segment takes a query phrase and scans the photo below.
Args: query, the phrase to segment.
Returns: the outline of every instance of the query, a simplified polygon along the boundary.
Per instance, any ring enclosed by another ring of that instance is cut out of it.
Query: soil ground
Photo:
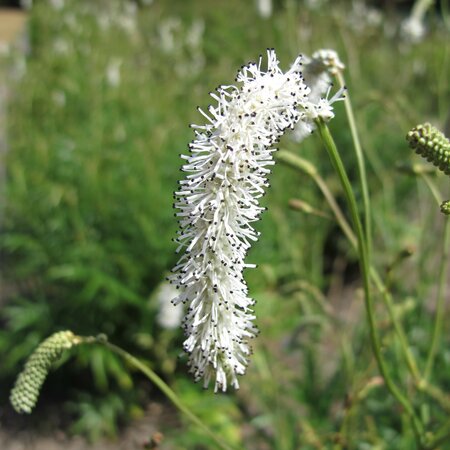
[[[9,414],[6,421],[3,416],[0,428],[0,450],[131,450],[158,449],[157,445],[152,444],[164,440],[164,435],[159,431],[162,424],[166,428],[168,423],[174,423],[175,413],[171,407],[156,403],[149,403],[145,415],[140,419],[133,422],[121,431],[116,439],[103,439],[93,444],[79,436],[70,436],[58,428],[52,430],[52,423],[59,423],[56,406],[53,414],[49,414],[48,421],[46,420],[45,429],[36,427],[26,427],[25,423],[29,420],[13,413]]]

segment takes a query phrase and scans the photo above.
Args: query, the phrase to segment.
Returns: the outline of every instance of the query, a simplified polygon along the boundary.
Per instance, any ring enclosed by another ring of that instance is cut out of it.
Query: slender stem
[[[419,20],[422,20],[425,14],[430,7],[434,4],[434,0],[416,0],[414,4],[411,12],[411,16]]]
[[[355,119],[349,94],[347,91],[344,101],[347,116],[356,155],[362,190],[362,195],[364,211],[364,220],[367,248],[369,255],[371,254],[372,244],[372,227],[371,214],[370,199],[364,158]],[[338,70],[336,77],[341,87],[345,87],[345,81],[342,73]]]
[[[285,150],[280,150],[277,154],[277,160],[295,169],[299,169],[311,177],[317,185],[321,191],[328,203],[336,218],[336,220],[344,233],[352,245],[356,248],[357,243],[356,238],[339,206],[336,201],[332,193],[329,189],[325,181],[318,172],[315,166],[308,161],[292,153]]]
[[[432,180],[428,174],[421,172],[420,175],[421,177],[425,182],[430,190],[431,193],[437,204],[440,205],[442,201],[441,195],[440,194],[435,184]]]
[[[365,303],[370,332],[370,336],[372,347],[380,372],[384,379],[386,385],[390,392],[402,406],[410,418],[419,441],[423,442],[424,434],[424,430],[421,422],[416,415],[413,407],[410,401],[399,389],[392,379],[382,356],[380,339],[377,333],[373,301],[370,286],[370,267],[367,247],[363,230],[358,213],[356,201],[351,186],[350,182],[335,144],[331,135],[325,123],[320,119],[316,121],[319,134],[322,140],[341,182],[349,208],[358,243],[359,262],[363,280]]]
[[[432,340],[427,360],[424,376],[425,380],[427,380],[431,377],[434,362],[438,348],[442,333],[444,317],[445,296],[446,288],[446,277],[449,259],[450,237],[450,221],[447,216],[445,219],[443,244],[441,260],[439,272],[439,283],[438,287],[436,311]]]
[[[407,338],[404,330],[396,314],[393,301],[392,296],[380,277],[377,271],[371,266],[370,273],[372,278],[379,292],[381,293],[396,333],[399,339],[402,350],[409,370],[417,384],[421,379],[421,375],[416,363],[415,359],[409,347]]]
[[[427,385],[427,380],[431,377],[434,362],[438,346],[442,332],[444,316],[445,293],[446,289],[446,275],[448,266],[450,237],[450,222],[447,217],[444,227],[443,248],[439,272],[439,283],[437,297],[435,321],[431,345],[427,359],[423,382]],[[427,185],[437,204],[440,205],[442,198],[435,184],[427,174],[421,172],[420,175]],[[437,396],[435,398],[439,399],[441,397]]]
[[[121,348],[107,341],[105,336],[102,335],[96,338],[83,338],[83,341],[87,343],[98,343],[106,347],[123,358],[127,362],[141,372],[155,384],[179,410],[183,413],[196,425],[204,431],[207,435],[211,437],[220,448],[224,450],[231,450],[231,447],[223,442],[220,438],[183,404],[179,398],[171,388],[148,366]]]

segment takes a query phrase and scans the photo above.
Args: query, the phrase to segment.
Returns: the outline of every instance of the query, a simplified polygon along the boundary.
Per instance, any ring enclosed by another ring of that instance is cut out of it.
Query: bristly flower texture
[[[331,76],[343,71],[346,67],[340,60],[337,52],[331,49],[320,49],[312,54],[311,58],[305,57],[303,64],[303,71],[304,81],[310,89],[308,97],[311,104],[309,108],[309,114],[311,119],[315,118],[313,115],[316,111],[323,119],[328,120],[334,117],[333,108],[330,106],[336,101],[342,99],[343,90],[339,90],[329,101],[328,98],[332,85],[332,80]],[[300,120],[296,125],[291,136],[295,142],[300,143],[314,131],[315,125],[312,120]]]
[[[180,170],[187,173],[174,196],[180,227],[177,252],[184,252],[168,279],[181,291],[172,303],[183,303],[188,306],[183,322],[185,336],[184,349],[189,355],[188,365],[196,381],[203,379],[205,388],[215,378],[215,391],[225,391],[229,385],[239,388],[237,376],[245,373],[251,351],[249,340],[255,337],[258,331],[253,322],[255,318],[252,308],[254,300],[249,297],[242,270],[256,266],[243,262],[252,242],[257,241],[259,234],[252,226],[266,208],[259,206],[259,200],[269,185],[267,177],[273,164],[274,146],[287,129],[292,129],[299,120],[307,122],[319,117],[323,109],[325,121],[332,117],[329,102],[323,99],[313,105],[308,97],[310,90],[303,80],[300,55],[285,74],[280,69],[275,50],[267,51],[267,69],[262,69],[262,56],[257,63],[250,63],[239,70],[236,79],[238,86],[221,86],[210,96],[217,102],[216,106],[209,106],[207,113],[199,109],[208,122],[204,126],[191,125],[196,137],[189,145],[190,154],[180,156],[187,161]]]

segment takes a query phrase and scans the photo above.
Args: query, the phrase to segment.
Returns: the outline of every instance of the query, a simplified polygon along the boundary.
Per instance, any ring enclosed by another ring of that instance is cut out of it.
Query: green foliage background
[[[336,1],[316,10],[297,0],[276,1],[273,15],[266,20],[257,14],[254,3],[235,0],[146,2],[67,0],[61,10],[44,1],[36,2],[30,13],[28,51],[12,54],[8,132],[9,151],[6,157],[5,203],[1,228],[2,276],[5,289],[0,312],[0,385],[9,386],[26,358],[40,341],[57,330],[68,329],[83,335],[106,333],[111,339],[142,358],[172,383],[196,412],[234,443],[247,442],[248,448],[318,448],[341,430],[353,448],[412,448],[412,436],[382,389],[369,393],[345,423],[345,398],[362,390],[377,372],[370,354],[356,285],[356,259],[334,222],[288,209],[288,199],[296,197],[326,211],[328,206],[310,179],[287,168],[276,167],[265,203],[270,209],[258,226],[263,236],[248,257],[261,267],[247,274],[261,329],[253,361],[239,394],[221,398],[202,392],[183,375],[185,366],[174,367],[181,340],[180,333],[160,329],[155,319],[158,306],[153,293],[175,261],[172,242],[176,229],[171,196],[179,176],[180,156],[193,136],[187,124],[203,120],[194,107],[208,105],[208,92],[233,80],[238,67],[274,46],[285,68],[298,53],[310,54],[318,48],[335,48],[347,67],[345,74],[367,158],[375,229],[375,261],[384,268],[406,247],[413,246],[416,255],[397,272],[393,284],[417,353],[425,352],[431,321],[428,304],[436,278],[437,235],[443,222],[423,184],[397,171],[394,165],[412,160],[403,137],[414,124],[429,119],[443,127],[448,119],[449,33],[436,9],[428,15],[428,35],[415,46],[399,40],[399,11],[384,11],[380,24],[352,22],[349,3]],[[75,351],[72,363],[54,375],[47,395],[61,396],[76,431],[96,438],[104,434],[114,435],[119,420],[136,416],[149,393],[113,355],[94,347]],[[313,137],[298,145],[286,137],[280,144],[314,163],[340,201],[338,184],[318,140]],[[352,143],[342,103],[337,105],[336,117],[330,125],[360,195]],[[178,436],[188,449],[205,439],[193,430],[189,434],[170,432],[176,449]],[[449,369],[450,352],[442,348],[436,378]],[[383,331],[387,344],[393,340],[389,323]],[[400,364],[394,376],[407,377]],[[448,191],[448,183],[438,178],[437,184]],[[398,356],[394,345],[390,350],[393,362]],[[1,391],[2,401],[7,401],[7,389]]]

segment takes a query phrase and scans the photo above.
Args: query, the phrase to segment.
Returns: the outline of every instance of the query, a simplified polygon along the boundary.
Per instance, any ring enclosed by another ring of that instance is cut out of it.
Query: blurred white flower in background
[[[27,70],[27,65],[28,55],[30,55],[31,51],[29,32],[27,28],[22,32],[21,32],[14,42],[9,44],[5,44],[5,47],[3,47],[3,51],[9,53],[4,55],[11,57],[10,62],[10,75],[13,79],[18,80],[22,78],[25,74]]]
[[[160,22],[158,33],[158,44],[162,51],[176,59],[177,63],[174,68],[175,73],[180,77],[184,77],[189,74],[190,76],[198,74],[204,66],[205,59],[202,47],[205,27],[204,21],[201,19],[194,20],[191,25],[184,24],[179,17],[170,17]]]
[[[20,0],[20,4],[23,9],[31,9],[33,4],[33,0]]]
[[[370,6],[366,4],[366,2],[359,0],[354,0],[350,9],[346,17],[346,21],[350,28],[352,28],[355,32],[359,33],[363,33],[367,31],[367,29],[376,28],[382,25],[383,21],[383,16],[382,12],[378,9]]]
[[[52,92],[52,99],[55,104],[59,107],[64,107],[66,103],[66,96],[64,92],[60,90],[57,90]]]
[[[416,0],[412,8],[409,16],[403,20],[400,26],[400,36],[407,44],[416,44],[423,40],[426,34],[426,27],[424,21],[426,13],[434,4],[434,0]]]
[[[177,289],[167,281],[160,284],[156,291],[155,296],[158,306],[157,321],[160,326],[165,329],[174,329],[180,326],[183,315],[183,305],[181,304],[174,306],[171,301],[178,293]]]
[[[58,11],[63,9],[65,5],[65,0],[49,0],[49,2],[52,8]]]
[[[102,31],[106,31],[113,27],[116,27],[131,36],[135,37],[138,32],[138,7],[135,2],[127,1],[119,1],[109,0],[109,8],[98,8],[98,6],[95,2],[86,4],[86,14],[95,17],[98,25]]]
[[[426,33],[426,27],[421,18],[414,16],[410,16],[402,21],[400,28],[400,35],[403,40],[409,43],[414,44],[419,43],[424,37]]]
[[[137,15],[138,10],[138,6],[136,2],[129,1],[125,1],[127,2],[124,2],[123,7],[124,14],[130,17],[136,17]]]
[[[63,19],[64,22],[67,26],[69,30],[73,31],[77,31],[81,28],[79,23],[75,14],[69,11],[64,14]]]
[[[137,29],[137,12],[138,8],[136,3],[130,1],[123,3],[123,7],[116,11],[117,14],[115,18],[117,25],[130,35],[135,33]]]
[[[305,0],[305,5],[308,9],[313,10],[319,9],[319,8],[324,6],[327,2],[329,0]]]
[[[202,47],[205,27],[205,22],[201,19],[196,19],[188,29],[186,33],[185,41],[190,56],[187,65],[188,70],[195,74],[199,73],[203,68],[205,63],[205,59]],[[180,75],[180,71],[178,71]]]
[[[201,46],[204,32],[205,28],[205,22],[201,19],[196,19],[192,24],[190,28],[187,29],[185,42],[188,46],[192,48],[197,48]]]
[[[133,34],[136,30],[136,26],[137,26],[135,19],[133,16],[127,16],[123,15],[116,18],[116,22],[119,27],[129,34]]]
[[[97,22],[100,29],[105,32],[106,31],[111,27],[112,23],[111,17],[110,17],[107,15],[103,14],[99,14],[97,17]]]
[[[258,13],[262,18],[267,18],[271,17],[273,10],[272,0],[256,0],[256,5]]]
[[[176,41],[175,36],[176,32],[181,28],[181,19],[173,17],[169,17],[161,22],[158,30],[160,39],[160,43],[161,47],[164,52],[168,53],[172,52],[176,48],[175,41]]]
[[[53,49],[56,54],[62,55],[66,55],[69,53],[70,47],[69,43],[65,40],[62,38],[56,38],[54,42],[53,43]]]
[[[121,81],[121,67],[123,63],[122,59],[116,58],[112,58],[107,65],[106,70],[105,77],[106,81],[109,86],[114,88],[119,86]]]

